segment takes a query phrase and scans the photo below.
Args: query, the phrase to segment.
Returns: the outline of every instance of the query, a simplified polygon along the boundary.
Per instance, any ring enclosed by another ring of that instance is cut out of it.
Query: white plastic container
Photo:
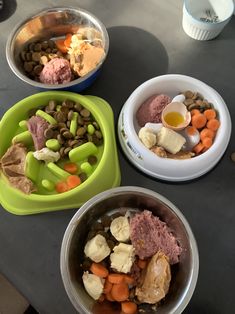
[[[214,38],[219,35],[232,16],[234,11],[234,4],[233,0],[185,0],[183,7],[183,20],[182,22],[183,28],[187,35],[197,40],[209,40]]]
[[[231,133],[231,120],[229,112],[225,103],[221,96],[215,90],[204,83],[194,78],[187,76],[175,74],[170,74],[156,77],[147,81],[138,87],[128,98],[121,111],[118,122],[118,135],[121,146],[125,154],[132,163],[138,168],[145,173],[156,178],[168,181],[187,181],[201,176],[213,168],[221,158],[227,147]],[[154,94],[166,94],[173,98],[176,95],[187,90],[198,92],[203,95],[205,99],[212,103],[218,112],[221,124],[218,130],[213,144],[210,149],[198,156],[190,159],[182,160],[177,160],[159,157],[144,146],[138,137],[138,132],[140,128],[136,120],[136,113],[141,104],[148,98]]]

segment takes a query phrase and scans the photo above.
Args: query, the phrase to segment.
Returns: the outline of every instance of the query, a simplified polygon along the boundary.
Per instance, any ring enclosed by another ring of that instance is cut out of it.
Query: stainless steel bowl
[[[82,279],[82,272],[79,265],[82,259],[86,236],[93,223],[103,215],[124,207],[143,209],[147,209],[151,211],[162,220],[166,222],[176,236],[183,250],[179,263],[173,266],[172,279],[169,292],[164,301],[157,309],[157,313],[162,314],[179,314],[185,309],[192,295],[196,285],[199,267],[199,260],[196,242],[190,227],[184,216],[169,200],[157,193],[150,190],[138,187],[128,186],[111,189],[97,195],[84,204],[75,214],[69,224],[65,232],[62,244],[61,251],[60,264],[62,277],[66,291],[73,305],[79,313],[88,313],[99,314],[103,313],[116,314],[120,313],[120,310],[112,304],[95,302],[86,292],[83,286]],[[145,314],[153,314],[155,312],[150,305],[144,305]]]
[[[60,89],[74,91],[78,92],[84,89],[93,83],[99,73],[101,65],[102,65],[107,55],[109,47],[109,39],[107,31],[105,27],[94,15],[87,11],[79,8],[65,7],[58,7],[46,9],[30,17],[23,21],[14,28],[8,39],[6,47],[6,55],[9,66],[16,75],[19,78],[26,83],[42,89]],[[20,54],[24,47],[30,43],[39,40],[47,40],[51,38],[61,37],[68,33],[76,33],[80,27],[88,27],[99,32],[102,40],[105,52],[105,56],[97,66],[97,67],[86,75],[82,77],[65,84],[52,85],[40,83],[29,78],[24,72],[20,58]]]

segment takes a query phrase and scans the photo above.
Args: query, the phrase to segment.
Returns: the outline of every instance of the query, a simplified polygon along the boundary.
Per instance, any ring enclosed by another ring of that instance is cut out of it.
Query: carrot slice
[[[205,146],[203,147],[207,149],[211,147],[213,142],[211,138],[209,137],[205,137],[202,141],[202,145]]]
[[[124,275],[120,274],[112,273],[108,275],[108,279],[110,283],[114,284],[118,284],[124,282],[124,277],[125,279]]]
[[[69,190],[68,186],[66,182],[60,181],[62,182],[58,182],[55,184],[55,188],[58,193],[62,193],[67,191]]]
[[[124,275],[124,282],[131,285],[133,284],[135,280],[134,279],[134,278],[129,275]]]
[[[56,47],[63,53],[67,53],[67,48],[64,43],[64,39],[59,39],[55,40]]]
[[[206,137],[208,137],[213,139],[215,135],[215,132],[210,129],[206,128],[204,128],[200,133],[200,139],[202,140]]]
[[[69,189],[72,189],[80,185],[81,181],[79,177],[76,175],[71,175],[67,177],[67,184]]]
[[[110,293],[113,285],[106,279],[104,284],[103,293],[106,294]]]
[[[204,147],[202,143],[200,142],[195,146],[194,146],[193,150],[197,155],[201,153]]]
[[[137,306],[134,302],[128,301],[124,301],[126,302],[122,302],[121,305],[121,309],[123,313],[128,314],[135,314],[137,311]]]
[[[213,109],[208,109],[206,110],[202,113],[206,116],[207,120],[214,119],[216,118],[216,111]]]
[[[191,121],[192,125],[193,126],[198,129],[199,129],[203,128],[206,124],[207,120],[205,116],[206,115],[199,113],[201,114],[197,114],[193,116]]]
[[[111,292],[110,292],[105,295],[105,296],[108,301],[114,302],[115,301],[111,294]]]
[[[108,276],[109,272],[107,268],[102,265],[103,264],[93,262],[91,265],[90,270],[92,273],[100,277],[104,278]]]
[[[207,123],[207,128],[212,130],[213,131],[217,131],[218,127],[219,129],[220,124],[219,120],[215,119],[210,119]]]
[[[193,109],[190,111],[191,117],[197,114],[200,114],[201,113],[200,110],[196,109]]]
[[[145,260],[139,259],[137,263],[138,267],[142,269],[146,268],[147,264],[147,261]]]
[[[113,286],[111,292],[111,294],[114,300],[120,302],[127,300],[129,296],[129,290],[128,286],[125,282],[121,282],[123,283],[115,284]]]
[[[64,39],[64,44],[66,48],[70,48],[71,41],[72,35],[73,34],[68,33],[66,36],[65,41]]]
[[[77,164],[70,162],[72,163],[68,163],[64,164],[64,167],[63,167],[65,171],[69,172],[71,174],[76,174],[78,172],[78,168]]]

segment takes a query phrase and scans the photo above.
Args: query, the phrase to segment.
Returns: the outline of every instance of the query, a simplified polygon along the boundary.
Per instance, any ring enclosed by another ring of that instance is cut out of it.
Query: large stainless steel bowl
[[[38,88],[47,89],[60,89],[74,91],[78,92],[84,89],[93,83],[99,73],[100,68],[104,61],[107,55],[109,47],[109,39],[107,31],[104,25],[99,19],[89,12],[83,9],[68,7],[56,7],[52,8],[46,9],[26,19],[15,27],[9,36],[6,47],[6,55],[9,66],[16,75],[19,78],[26,83]],[[94,33],[99,32],[105,52],[105,56],[97,66],[96,68],[84,76],[65,84],[51,85],[38,82],[31,79],[24,72],[22,63],[20,60],[20,52],[30,43],[39,40],[47,40],[53,38],[64,36],[69,33],[75,33],[82,27],[88,27],[94,31],[90,32],[91,40]]]
[[[129,207],[135,209],[147,209],[151,211],[162,220],[166,222],[176,236],[183,250],[180,258],[180,262],[173,267],[172,272],[172,279],[169,292],[164,301],[157,309],[157,313],[162,314],[179,314],[185,309],[192,295],[196,285],[199,267],[199,260],[196,242],[190,227],[184,216],[169,200],[157,193],[150,190],[138,187],[127,186],[111,189],[97,195],[84,204],[75,214],[69,224],[65,232],[61,249],[60,265],[63,282],[68,295],[76,310],[80,313],[107,314],[105,313],[114,314],[120,313],[120,309],[111,304],[106,303],[102,304],[95,302],[86,292],[83,286],[82,279],[82,272],[79,266],[82,260],[86,236],[94,222],[103,215],[124,207]],[[156,312],[149,305],[145,305],[146,314],[151,314]]]

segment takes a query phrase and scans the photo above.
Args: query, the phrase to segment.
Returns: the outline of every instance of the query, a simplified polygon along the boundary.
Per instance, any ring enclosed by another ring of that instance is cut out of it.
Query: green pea
[[[80,165],[81,170],[87,174],[88,175],[90,175],[92,173],[93,169],[93,168],[89,162],[85,162]]]
[[[44,188],[49,191],[53,191],[55,187],[54,183],[52,181],[45,179],[43,179],[41,183]]]
[[[69,158],[71,162],[74,162],[81,161],[88,157],[88,156],[96,154],[98,152],[98,148],[91,142],[87,142],[77,147],[72,149],[69,153]]]
[[[36,112],[36,116],[39,116],[44,119],[49,123],[53,125],[58,123],[57,122],[52,116],[41,110],[37,110]]]
[[[50,139],[46,141],[46,147],[54,151],[58,151],[59,150],[61,146],[58,140],[56,139]]]
[[[19,127],[23,130],[25,131],[28,130],[27,123],[27,121],[25,120],[23,120],[19,122]]]
[[[89,124],[87,128],[87,132],[91,135],[93,135],[95,131],[95,127],[91,124]]]

